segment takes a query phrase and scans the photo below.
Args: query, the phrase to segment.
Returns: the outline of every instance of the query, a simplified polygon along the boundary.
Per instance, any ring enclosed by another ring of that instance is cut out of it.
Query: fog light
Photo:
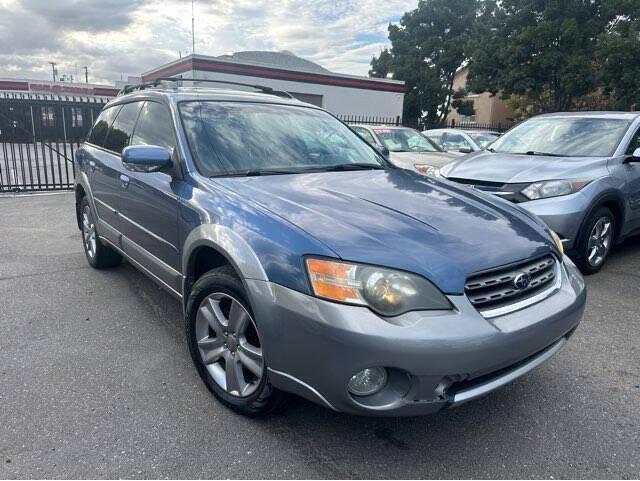
[[[348,384],[348,389],[350,393],[359,396],[366,396],[374,394],[380,391],[385,385],[387,381],[387,374],[385,369],[380,367],[366,368],[352,376]]]

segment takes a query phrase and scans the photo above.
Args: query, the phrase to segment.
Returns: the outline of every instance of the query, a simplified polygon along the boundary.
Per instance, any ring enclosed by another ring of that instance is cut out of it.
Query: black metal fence
[[[509,122],[488,123],[466,122],[456,122],[455,119],[450,119],[444,122],[436,123],[425,123],[418,119],[403,119],[401,116],[393,117],[365,116],[337,115],[341,120],[348,124],[377,125],[402,126],[414,128],[420,130],[424,130],[440,128],[456,128],[468,130],[487,130],[496,131],[501,133],[512,127],[515,123]]]
[[[443,124],[435,124],[432,126],[425,126],[424,130],[431,128],[456,128],[466,130],[488,130],[502,133],[514,126],[516,123],[508,121],[493,123],[462,122],[456,122],[455,119],[449,119]]]
[[[69,189],[73,187],[75,169],[74,162],[75,152],[108,99],[100,97],[81,97],[23,93],[13,93],[1,92],[0,97],[0,192],[43,191]]]
[[[401,116],[392,117],[376,116],[354,115],[336,115],[339,119],[348,124],[376,125],[389,125],[396,126],[403,125]]]

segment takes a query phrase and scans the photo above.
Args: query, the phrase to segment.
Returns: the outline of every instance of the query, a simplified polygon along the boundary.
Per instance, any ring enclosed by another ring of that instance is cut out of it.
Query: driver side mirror
[[[460,153],[469,154],[467,153],[471,153],[474,151],[469,147],[461,147],[459,150]]]
[[[385,159],[388,159],[390,155],[390,151],[389,150],[386,146],[382,145],[378,145],[377,144],[376,149]]]
[[[141,172],[145,173],[158,172],[166,169],[171,166],[171,152],[167,149],[161,146],[145,145],[126,146],[122,153],[122,158],[123,166],[128,170],[135,172]]]

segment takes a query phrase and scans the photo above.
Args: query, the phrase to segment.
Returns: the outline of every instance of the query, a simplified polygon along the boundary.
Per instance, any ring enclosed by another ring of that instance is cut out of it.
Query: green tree
[[[468,93],[466,89],[459,89],[453,92],[451,105],[460,115],[465,116],[470,116],[475,115],[474,102],[469,100],[464,100]]]
[[[476,24],[477,28],[468,50],[471,57],[468,89],[478,92],[488,91],[495,94],[499,92],[506,98],[512,95],[518,96],[521,103],[529,101],[534,113],[567,110],[576,105],[580,98],[595,91],[599,84],[599,71],[596,56],[598,38],[629,4],[638,4],[638,0],[503,0],[491,3],[487,11]]]
[[[421,0],[416,9],[404,14],[398,25],[389,25],[389,38],[392,46],[390,52],[385,50],[371,61],[371,75],[386,77],[389,73],[392,78],[405,81],[406,87],[404,111],[404,119],[419,119],[432,124],[444,122],[449,112],[453,98],[453,81],[456,70],[462,65],[466,58],[465,50],[479,10],[484,3],[479,0]]]
[[[387,78],[392,72],[392,56],[388,49],[385,48],[378,57],[374,57],[371,61],[371,68],[368,73],[370,77],[379,78]]]
[[[614,21],[605,32],[599,36],[597,54],[601,71],[600,81],[604,93],[613,97],[617,109],[625,110],[632,109],[640,111],[640,20],[631,16],[621,16]]]

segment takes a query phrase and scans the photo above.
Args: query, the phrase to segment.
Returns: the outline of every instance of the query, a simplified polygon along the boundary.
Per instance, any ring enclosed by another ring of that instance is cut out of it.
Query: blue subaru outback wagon
[[[558,238],[533,215],[503,200],[393,166],[348,127],[327,112],[265,87],[247,86],[241,89],[189,87],[167,79],[128,89],[105,107],[77,155],[76,210],[87,260],[94,268],[108,268],[126,259],[182,301],[190,353],[203,382],[222,403],[246,415],[266,414],[283,405],[289,392],[338,411],[372,415],[404,415],[427,414],[477,398],[523,375],[560,351],[582,318],[586,295],[581,274],[564,254]]]

